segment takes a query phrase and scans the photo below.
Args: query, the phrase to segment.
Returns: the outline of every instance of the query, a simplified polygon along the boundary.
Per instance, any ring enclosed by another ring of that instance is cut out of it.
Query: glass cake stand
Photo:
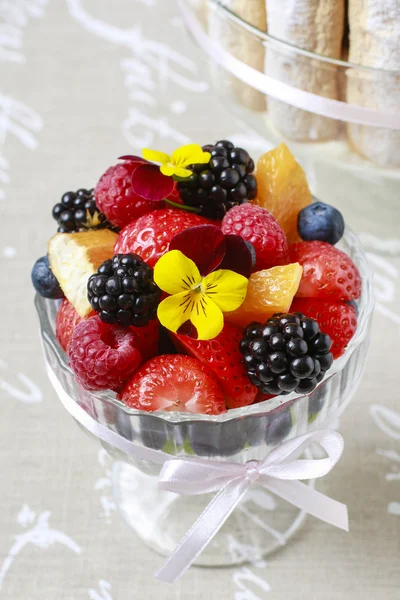
[[[243,463],[252,459],[261,460],[275,447],[283,441],[330,424],[345,408],[356,389],[361,377],[368,348],[370,323],[373,310],[372,280],[366,259],[357,236],[347,229],[340,244],[358,266],[362,279],[362,294],[358,304],[359,317],[357,330],[344,355],[334,362],[329,374],[310,395],[292,394],[242,408],[234,409],[217,416],[172,412],[148,413],[128,408],[120,402],[112,392],[92,392],[85,390],[78,385],[55,335],[56,302],[37,296],[35,302],[38,313],[46,366],[51,380],[58,394],[66,394],[100,424],[124,438],[151,449],[160,449],[174,456],[202,456],[218,461],[228,460]],[[136,459],[103,442],[104,447],[115,460],[113,471],[113,490],[116,503],[122,516],[132,529],[149,545],[163,555],[170,553],[207,505],[212,496],[182,496],[159,489],[157,483],[160,467],[152,463]],[[243,500],[199,558],[195,564],[215,566],[231,565],[259,559],[285,544],[298,529],[306,516],[292,505],[253,485]]]

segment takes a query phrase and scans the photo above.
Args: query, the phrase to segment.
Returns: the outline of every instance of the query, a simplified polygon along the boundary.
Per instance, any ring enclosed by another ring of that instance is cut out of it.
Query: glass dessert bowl
[[[356,235],[347,229],[339,245],[351,258],[359,270],[362,280],[362,290],[358,305],[358,323],[356,332],[343,355],[337,359],[323,380],[311,394],[301,395],[294,393],[215,415],[172,412],[158,412],[152,413],[131,409],[118,400],[115,393],[87,391],[78,384],[55,334],[55,320],[59,303],[37,295],[35,302],[39,318],[46,368],[57,394],[69,397],[99,424],[128,440],[148,448],[159,449],[174,456],[199,456],[221,461],[227,460],[242,463],[252,459],[261,460],[275,447],[283,441],[307,432],[329,426],[344,409],[354,393],[361,378],[369,342],[369,331],[373,308],[372,279],[364,253]],[[157,484],[160,467],[149,462],[136,459],[107,444],[102,444],[115,460],[113,475],[113,490],[116,503],[124,519],[145,542],[163,555],[171,552],[210,500],[210,495],[188,497],[161,490]],[[261,557],[281,546],[293,535],[303,521],[305,515],[295,507],[254,486],[199,558],[195,564],[218,566],[236,564]]]
[[[238,3],[221,0],[180,0],[181,13],[191,37],[206,57],[209,65],[209,78],[222,103],[248,125],[254,137],[253,155],[257,158],[257,149],[265,146],[265,139],[273,145],[284,141],[299,159],[307,174],[312,194],[346,211],[347,223],[359,231],[362,242],[371,250],[379,253],[396,255],[400,254],[400,241],[396,224],[400,216],[398,193],[400,178],[400,116],[398,109],[400,70],[386,61],[380,66],[348,62],[346,53],[325,56],[313,51],[312,33],[302,30],[301,22],[286,31],[285,24],[290,8],[282,9],[277,2],[267,16],[258,7],[265,3]],[[310,48],[300,47],[300,39],[310,44]],[[369,48],[360,55],[368,61]],[[329,50],[329,39],[323,50]],[[389,56],[382,49],[381,56]]]

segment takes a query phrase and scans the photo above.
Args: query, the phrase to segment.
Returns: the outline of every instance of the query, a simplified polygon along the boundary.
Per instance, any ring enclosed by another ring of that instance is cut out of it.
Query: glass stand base
[[[306,516],[304,512],[260,487],[253,485],[224,525],[194,564],[200,566],[220,567],[260,561],[267,555],[284,546],[302,525]],[[158,477],[146,474],[128,463],[116,461],[113,470],[113,488],[114,498],[122,517],[143,541],[161,555],[165,556],[171,553],[210,501],[214,494],[207,494],[200,496],[181,496],[171,492],[160,490],[157,483]],[[315,486],[313,481],[308,484]]]

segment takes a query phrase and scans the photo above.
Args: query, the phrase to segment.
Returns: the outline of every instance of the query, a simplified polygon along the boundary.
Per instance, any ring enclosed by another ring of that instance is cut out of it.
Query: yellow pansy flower
[[[248,282],[247,278],[230,270],[221,269],[214,271],[203,277],[195,263],[178,250],[170,250],[159,259],[154,268],[154,281],[161,289],[171,295],[158,304],[158,318],[161,324],[175,333],[188,319],[196,329],[199,340],[208,340],[214,338],[221,332],[224,323],[223,312],[230,312],[238,308],[243,302],[246,296]]]
[[[143,157],[147,160],[153,162],[161,163],[160,169],[161,173],[167,176],[176,176],[182,178],[188,178],[192,173],[191,169],[184,168],[193,164],[208,164],[211,158],[211,153],[203,151],[200,145],[196,144],[189,144],[180,147],[173,152],[171,156],[165,153],[158,151],[145,148],[142,152]]]

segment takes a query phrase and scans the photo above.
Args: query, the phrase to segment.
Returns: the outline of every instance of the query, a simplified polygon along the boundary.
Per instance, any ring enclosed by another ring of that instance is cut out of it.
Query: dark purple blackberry
[[[257,193],[257,181],[253,174],[255,163],[244,149],[235,147],[230,141],[222,140],[213,145],[202,146],[204,151],[210,152],[212,158],[208,164],[197,164],[187,167],[193,171],[192,176],[178,182],[178,190],[185,205],[200,209],[200,214],[211,219],[222,219],[228,210],[234,206],[255,198]]]
[[[98,210],[92,190],[80,189],[76,192],[68,192],[64,193],[59,203],[55,204],[52,211],[52,215],[58,224],[58,232],[63,233],[68,233],[86,231],[90,229],[112,228],[104,214]]]
[[[102,320],[110,324],[117,323],[123,326],[146,326],[150,320],[156,319],[157,309],[162,292],[154,282],[153,275],[153,269],[148,265],[136,254],[119,254],[110,259],[106,260],[88,280],[88,299],[93,309],[99,313]]]
[[[330,351],[332,341],[328,335],[320,331],[318,323],[313,319],[306,317],[300,313],[277,313],[267,320],[264,325],[254,322],[247,327],[240,343],[240,348],[250,381],[263,393],[275,395],[286,394],[293,392],[308,394],[313,391],[333,362],[333,357]]]

